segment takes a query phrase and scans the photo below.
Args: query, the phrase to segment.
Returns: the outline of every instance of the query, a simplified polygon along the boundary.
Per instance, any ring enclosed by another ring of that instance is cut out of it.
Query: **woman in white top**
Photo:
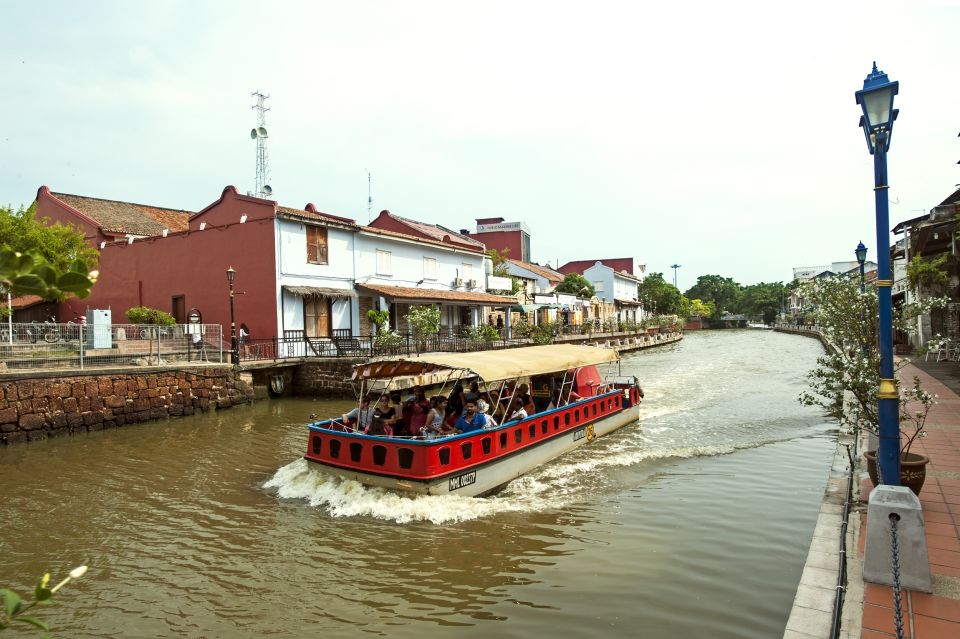
[[[524,407],[524,402],[521,396],[517,395],[512,399],[508,413],[510,415],[508,421],[521,420],[527,418],[528,414]]]
[[[425,438],[430,439],[440,434],[444,431],[444,420],[446,412],[447,397],[438,394],[431,399],[431,408],[426,417],[425,424],[423,428]]]

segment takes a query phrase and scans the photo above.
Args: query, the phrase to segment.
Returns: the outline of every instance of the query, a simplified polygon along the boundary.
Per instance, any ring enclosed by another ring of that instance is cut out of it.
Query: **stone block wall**
[[[354,389],[350,379],[353,366],[368,360],[362,358],[337,358],[305,363],[295,369],[293,377],[293,394],[300,395],[326,397],[344,397],[351,398],[355,397]]]
[[[93,431],[135,423],[209,411],[213,408],[224,408],[252,399],[252,388],[240,381],[231,368],[224,366],[199,369],[192,371],[179,369],[113,373],[79,374],[67,376],[38,373],[30,377],[0,378],[0,443],[7,444],[41,439],[78,432]]]

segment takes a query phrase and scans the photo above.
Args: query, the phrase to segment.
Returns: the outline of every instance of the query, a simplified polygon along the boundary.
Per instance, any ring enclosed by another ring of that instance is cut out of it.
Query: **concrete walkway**
[[[932,408],[925,429],[928,436],[915,442],[912,450],[930,458],[925,482],[920,495],[934,593],[930,594],[906,591],[900,605],[903,615],[903,636],[918,639],[954,639],[960,636],[960,396],[953,390],[960,366],[957,362],[918,363],[905,365],[898,374],[903,384],[911,384],[914,375],[919,377],[925,390],[938,396],[938,403]],[[871,639],[895,636],[893,592],[891,587],[872,584],[863,584],[860,638]],[[862,560],[866,528],[866,502],[873,487],[869,479],[863,478],[860,488],[860,497],[864,505],[857,532],[857,568]],[[857,606],[858,602],[849,596],[855,589],[854,579],[863,580],[858,570],[849,576],[851,586],[845,606]]]

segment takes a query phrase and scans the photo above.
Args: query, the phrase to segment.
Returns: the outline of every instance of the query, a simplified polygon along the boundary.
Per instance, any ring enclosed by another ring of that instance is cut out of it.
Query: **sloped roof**
[[[499,296],[486,293],[407,287],[403,287],[375,284],[356,284],[357,288],[369,290],[394,299],[433,301],[443,301],[473,303],[489,305],[503,305],[516,303],[516,298]]]
[[[603,259],[579,260],[568,262],[557,269],[562,274],[576,273],[583,274],[583,272],[593,266],[596,262],[600,262],[606,266],[610,267],[616,272],[621,273],[625,271],[632,277],[636,277],[633,275],[634,261],[632,258],[605,258]]]
[[[102,232],[147,236],[160,235],[165,228],[172,232],[187,231],[189,224],[189,218],[193,213],[189,211],[165,208],[148,205],[52,192],[52,196],[95,221]]]
[[[13,309],[25,309],[44,302],[44,299],[35,295],[24,295],[26,296],[13,297],[10,301]]]
[[[565,278],[563,274],[548,267],[543,266],[510,258],[506,258],[508,262],[534,273],[550,281],[560,282]]]
[[[410,228],[414,235],[419,234],[427,238],[448,244],[453,243],[481,252],[486,249],[484,244],[468,236],[439,225],[421,222],[393,214],[387,210],[383,210],[377,219],[385,216],[400,223],[404,226]],[[376,223],[376,218],[370,226]]]
[[[277,210],[278,214],[313,219],[326,222],[332,222],[354,226],[357,224],[353,219],[317,211],[310,205],[305,209],[299,209],[277,205]]]

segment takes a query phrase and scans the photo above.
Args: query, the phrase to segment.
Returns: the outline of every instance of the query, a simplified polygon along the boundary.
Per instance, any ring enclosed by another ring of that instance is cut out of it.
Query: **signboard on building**
[[[523,222],[515,222],[511,223],[478,224],[477,223],[476,233],[509,231],[524,231],[529,233],[529,230]]]
[[[512,291],[513,286],[511,278],[507,277],[500,277],[491,275],[487,275],[487,290],[493,290]]]

